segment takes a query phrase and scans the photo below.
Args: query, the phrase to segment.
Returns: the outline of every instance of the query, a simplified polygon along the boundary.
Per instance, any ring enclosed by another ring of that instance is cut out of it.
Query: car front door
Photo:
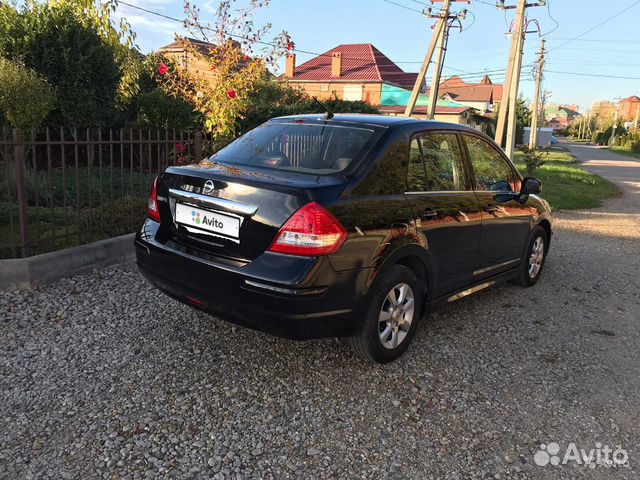
[[[498,147],[479,135],[464,132],[462,136],[474,178],[474,190],[477,196],[482,213],[482,232],[481,236],[479,262],[473,276],[479,280],[518,266],[521,259],[530,230],[532,217],[531,210],[527,204],[522,205],[515,199],[500,202],[495,195],[502,193],[516,193],[520,191],[521,179],[517,172]]]
[[[406,197],[414,209],[416,228],[423,236],[432,268],[433,284],[432,298],[436,298],[461,288],[472,282],[474,268],[476,264],[480,238],[481,224],[481,215],[477,198],[473,191],[470,176],[464,164],[459,136],[456,132],[438,131],[428,131],[413,136],[410,143],[410,159],[408,167]]]

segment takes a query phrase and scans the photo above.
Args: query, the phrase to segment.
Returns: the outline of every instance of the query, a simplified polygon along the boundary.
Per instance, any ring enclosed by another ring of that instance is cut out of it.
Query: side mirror
[[[541,181],[535,178],[531,177],[527,177],[523,179],[521,187],[521,194],[531,194],[538,195],[542,190],[542,185]]]

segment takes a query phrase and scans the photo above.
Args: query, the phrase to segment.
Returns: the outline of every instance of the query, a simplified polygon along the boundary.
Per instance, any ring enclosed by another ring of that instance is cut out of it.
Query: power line
[[[618,76],[614,75],[596,74],[580,72],[573,72],[557,71],[547,70],[547,72],[551,73],[571,75],[578,76],[595,77],[606,78],[623,79],[628,80],[640,80],[640,77],[636,77]]]
[[[570,43],[579,39],[603,25],[605,24],[639,4],[640,4],[640,0],[638,0],[599,23],[575,37],[572,38],[560,45],[548,50],[551,51],[559,49]]]
[[[586,39],[578,38],[572,39],[568,38],[556,37],[553,40],[559,41],[568,40],[584,42],[610,43],[621,44],[640,44],[640,41],[626,40],[622,40],[600,39]]]
[[[118,4],[124,5],[131,8],[162,18],[186,25],[193,26],[198,26],[194,23],[190,22],[158,12],[120,0],[118,0]],[[320,57],[331,57],[331,53],[320,53],[301,49],[293,47],[292,51]],[[254,39],[240,35],[226,33],[227,36],[238,39],[245,40],[252,40]],[[370,61],[370,57],[365,58],[363,57],[356,57],[345,55],[343,59]],[[257,43],[269,46],[278,46],[278,43],[257,40],[256,43]],[[213,29],[203,26],[202,27],[203,30],[214,31]],[[414,63],[412,62],[393,62],[396,63]]]
[[[184,25],[186,24],[195,26],[195,24],[165,14],[121,0],[119,0],[119,4],[162,18]],[[446,65],[445,68],[456,71],[460,71],[464,75],[457,75],[464,79],[469,79],[482,76],[489,74],[496,76],[500,75],[506,69],[498,69],[470,72]],[[320,53],[293,47],[294,52],[311,55],[318,57],[331,57],[331,53]],[[390,66],[398,64],[417,64],[423,62],[415,61],[400,61],[396,62],[390,61],[392,63],[381,63],[380,66]],[[342,59],[366,62],[371,61],[370,57],[365,58],[346,55]],[[270,46],[277,46],[275,42],[258,41],[257,43]],[[247,40],[249,38],[239,35],[229,34],[230,37]],[[396,71],[383,69],[380,73],[401,73]],[[205,30],[211,31],[212,29],[204,27]]]
[[[408,10],[422,14],[423,13],[421,10],[417,10],[413,8],[407,6],[393,1],[391,0],[382,0],[387,3],[392,4],[405,9]],[[420,3],[422,2],[418,2],[416,3]]]
[[[558,29],[560,25],[558,21],[552,16],[551,11],[550,4],[550,0],[547,0],[547,12],[549,17],[555,24],[554,28],[550,30],[550,31],[540,35],[542,37],[546,36],[552,33]]]

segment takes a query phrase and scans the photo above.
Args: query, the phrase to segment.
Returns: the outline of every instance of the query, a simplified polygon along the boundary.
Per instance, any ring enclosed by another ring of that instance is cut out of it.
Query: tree
[[[39,73],[58,90],[58,99],[47,120],[51,124],[80,127],[112,124],[116,114],[116,97],[121,76],[118,57],[123,55],[123,46],[116,47],[113,39],[106,41],[104,36],[114,35],[115,29],[109,34],[103,32],[106,19],[93,17],[86,1],[54,1],[44,4],[29,0],[19,8],[0,2],[0,55],[20,62]]]
[[[530,126],[531,120],[531,112],[528,107],[526,99],[521,94],[516,103],[516,120],[515,143],[516,145],[520,145],[524,143],[524,128]],[[501,105],[497,106],[495,114],[495,118],[498,118],[498,115]],[[506,141],[506,128],[501,144],[504,145]]]
[[[204,43],[195,45],[187,40],[187,45],[191,53],[207,65],[212,74],[211,78],[190,74],[183,68],[162,63],[156,66],[156,79],[171,96],[184,98],[203,116],[205,129],[211,132],[218,141],[224,142],[234,137],[250,105],[249,98],[268,73],[267,66],[273,65],[278,57],[294,47],[286,31],[271,42],[265,42],[264,38],[271,26],[256,27],[253,18],[255,11],[267,5],[268,1],[252,0],[248,7],[235,10],[231,7],[236,0],[226,0],[219,3],[212,23],[202,21],[198,9],[189,3],[185,3],[186,18],[185,23],[191,35]],[[269,48],[257,51],[257,46],[267,43]]]
[[[50,84],[34,71],[19,63],[13,62],[0,57],[0,105],[0,116],[13,127],[27,132],[39,126],[53,107],[56,101],[56,91]]]

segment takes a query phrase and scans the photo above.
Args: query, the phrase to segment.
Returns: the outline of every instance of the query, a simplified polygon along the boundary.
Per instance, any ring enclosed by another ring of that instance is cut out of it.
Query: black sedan
[[[169,168],[155,179],[149,199],[148,217],[135,237],[138,267],[150,282],[174,298],[227,320],[289,338],[306,339],[330,336],[348,336],[356,352],[365,358],[380,363],[395,360],[407,347],[424,312],[509,279],[525,287],[535,284],[541,275],[552,232],[552,221],[548,204],[538,196],[542,184],[534,178],[523,178],[497,145],[484,134],[464,126],[405,118],[364,115],[307,115],[276,118],[252,130],[199,164]]]

